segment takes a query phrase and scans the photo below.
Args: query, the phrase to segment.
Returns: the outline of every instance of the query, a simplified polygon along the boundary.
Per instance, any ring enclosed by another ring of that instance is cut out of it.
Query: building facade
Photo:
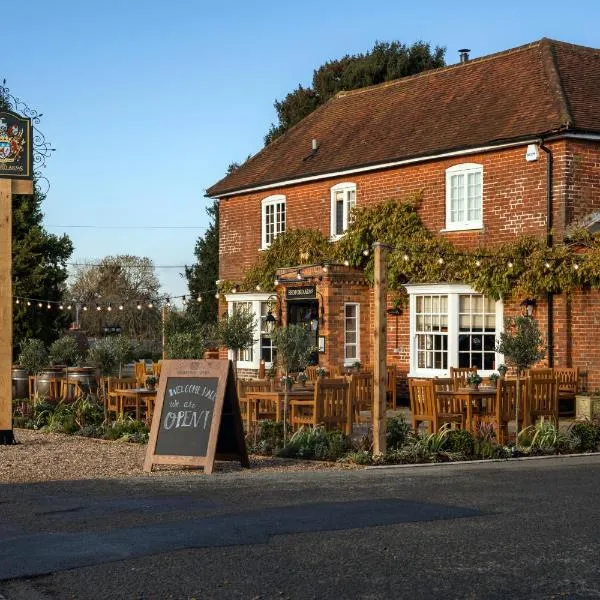
[[[220,199],[220,279],[238,283],[278,235],[292,229],[318,229],[335,244],[349,227],[354,206],[370,206],[419,194],[418,215],[429,231],[450,241],[457,249],[494,248],[523,236],[542,238],[549,246],[563,244],[568,228],[600,210],[600,65],[600,51],[545,39],[526,46],[381,85],[338,95],[209,190],[206,195]],[[225,294],[222,300],[230,311],[240,305],[257,315],[257,339],[237,366],[248,375],[257,374],[263,360],[268,368],[274,352],[266,326],[269,312],[281,323],[302,323],[312,332],[319,351],[315,358],[326,367],[372,363],[373,293],[361,271],[342,264],[311,264],[298,258],[298,263],[287,265],[275,273],[275,292],[248,291]],[[522,313],[522,298],[511,295],[496,302],[461,282],[406,284],[409,305],[400,311],[390,303],[387,322],[387,359],[405,376],[442,376],[453,366],[477,366],[484,374],[494,371],[503,359],[494,351],[505,317]],[[600,295],[594,289],[579,289],[569,294],[559,293],[536,299],[535,314],[548,345],[546,365],[580,367],[587,389],[600,388],[600,346],[594,335],[600,316]]]

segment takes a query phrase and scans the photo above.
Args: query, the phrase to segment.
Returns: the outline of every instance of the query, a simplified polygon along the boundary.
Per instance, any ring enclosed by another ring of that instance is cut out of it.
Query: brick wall
[[[268,196],[281,193],[286,196],[286,228],[316,228],[329,236],[330,226],[330,188],[337,183],[351,182],[357,185],[357,205],[375,204],[391,198],[402,200],[416,192],[424,193],[419,214],[427,227],[446,236],[460,248],[493,247],[524,235],[546,238],[546,154],[540,150],[539,161],[525,162],[525,146],[514,148],[450,159],[430,161],[391,169],[328,179],[229,198],[220,202],[220,278],[239,281],[258,256],[261,243],[261,201]],[[558,140],[546,144],[553,152],[553,230],[555,243],[562,243],[565,227],[573,220],[600,209],[600,144],[577,140]],[[595,351],[595,334],[600,316],[600,298],[594,293],[580,292],[569,298],[564,295],[554,296],[554,365],[559,366],[576,366],[589,371],[589,385],[600,387],[600,367],[593,362],[600,362],[600,351]],[[356,301],[361,303],[361,362],[368,364],[372,361],[372,334],[373,312],[372,291],[361,285],[341,281],[318,287],[324,297],[327,312],[322,332],[327,338],[327,361],[334,365],[343,363],[343,303]],[[445,225],[445,170],[460,163],[475,163],[483,165],[483,229],[475,231],[443,232]],[[408,373],[410,336],[408,309],[400,317],[388,316],[388,362],[397,365],[401,373]],[[536,317],[545,335],[547,310],[545,301],[538,301]],[[518,314],[521,297],[505,302],[505,315]]]

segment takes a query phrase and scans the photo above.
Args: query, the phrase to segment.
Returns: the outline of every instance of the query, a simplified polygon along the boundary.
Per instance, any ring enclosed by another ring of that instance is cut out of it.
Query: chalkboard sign
[[[144,469],[149,472],[154,464],[179,464],[204,467],[205,473],[211,473],[215,459],[239,459],[243,467],[248,465],[248,461],[236,388],[230,361],[224,360],[168,360],[163,362]]]

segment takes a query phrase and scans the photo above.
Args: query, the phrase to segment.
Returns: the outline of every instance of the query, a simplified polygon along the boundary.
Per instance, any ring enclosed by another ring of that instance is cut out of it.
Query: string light
[[[345,261],[344,259],[344,265],[347,267],[351,266],[350,265],[350,261],[346,259]]]
[[[477,267],[481,266],[481,262],[478,258],[475,262],[475,264]]]
[[[59,307],[60,310],[63,310],[64,308],[63,304],[60,304]]]
[[[573,269],[576,270],[580,269],[579,268],[579,264],[575,262],[573,265]]]
[[[137,305],[137,309],[140,310],[142,309],[141,301],[138,300]]]
[[[16,304],[20,304],[20,301],[18,297],[16,300]]]
[[[512,269],[514,265],[512,261],[509,261],[507,264],[508,268],[511,269]]]
[[[40,309],[43,305],[42,302],[38,302],[38,306]]]
[[[545,262],[545,264],[544,265],[546,269],[550,269],[551,267],[551,266],[549,262]]]
[[[328,265],[323,265],[322,269],[324,273],[327,273],[329,269]]]
[[[439,257],[437,263],[438,261],[438,264],[442,265],[444,263],[444,259],[441,257]]]
[[[124,308],[123,304],[119,304],[119,307],[118,307],[121,312]]]
[[[150,301],[148,304],[148,308],[150,309],[153,308],[153,303]]]
[[[27,306],[31,306],[31,302],[29,301],[27,301]]]
[[[410,261],[409,260],[409,256],[408,254],[404,254],[403,256],[403,260],[406,262]]]
[[[197,302],[200,303],[202,302],[202,298],[200,294],[197,298]]]
[[[258,293],[261,289],[261,286],[260,285],[256,285],[255,289]]]
[[[72,309],[72,305],[70,304],[68,304],[67,307],[68,310],[71,310]]]
[[[96,305],[96,310],[99,311],[103,310],[102,309],[101,305],[96,304],[98,305]]]
[[[363,255],[366,256],[370,255],[369,254],[369,249],[364,249],[363,251]]]
[[[215,294],[215,298],[218,299],[220,298],[220,296],[219,292],[216,292]]]
[[[87,311],[88,309],[87,305],[84,304],[82,308],[83,308],[83,311]]]
[[[298,271],[296,275],[296,279],[298,280],[302,280],[303,279],[302,275],[300,271]]]
[[[169,307],[171,306],[171,302],[169,297],[166,297],[166,306]]]
[[[49,302],[47,305],[47,309],[51,309],[51,305]]]
[[[110,302],[107,307],[107,311],[110,312],[112,311],[112,305]]]

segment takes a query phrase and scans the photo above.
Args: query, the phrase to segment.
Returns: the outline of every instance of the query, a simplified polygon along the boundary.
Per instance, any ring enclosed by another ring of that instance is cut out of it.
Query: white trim
[[[282,194],[275,194],[262,199],[261,204],[261,250],[267,250],[271,242],[267,243],[266,218],[266,210],[267,206],[276,206],[280,204],[283,204],[285,212],[285,217],[283,223],[285,232],[287,217],[287,209],[286,196]],[[273,235],[274,240],[280,232],[275,231]]]
[[[270,297],[274,294],[264,293],[232,293],[224,295],[228,305],[228,314],[232,315],[234,302],[244,302],[251,303],[255,322],[255,337],[252,345],[253,361],[247,361],[237,360],[237,367],[243,369],[252,369],[257,370],[260,368],[261,354],[261,336],[260,323],[261,317],[260,306],[261,302],[268,302]],[[230,360],[234,359],[230,350],[228,356]],[[265,363],[265,368],[270,368],[272,363]]]
[[[466,156],[479,153],[490,152],[496,150],[524,146],[525,148],[528,144],[539,142],[539,136],[516,142],[485,146],[464,150],[460,150],[414,158],[395,161],[333,172],[287,180],[280,181],[273,183],[242,189],[213,196],[205,196],[211,198],[225,198],[238,195],[297,184],[301,183],[333,178],[341,176],[391,168],[406,165],[453,157]]]
[[[459,295],[464,294],[484,295],[465,284],[405,284],[409,297],[409,326],[410,336],[409,377],[433,377],[438,376],[445,377],[449,376],[449,367],[458,364],[458,321],[459,317],[458,302]],[[416,365],[417,356],[416,349],[416,297],[420,295],[448,295],[448,370],[442,369],[419,369]],[[495,314],[496,344],[499,340],[500,333],[504,331],[504,319],[503,302],[501,300],[495,302]],[[495,352],[495,365],[503,364],[503,355]],[[486,376],[495,371],[483,370],[479,374]]]
[[[483,165],[475,163],[460,163],[447,168],[445,172],[445,194],[446,222],[445,231],[457,231],[479,229],[483,229],[483,212],[484,200],[483,196],[484,182],[484,174]],[[481,218],[477,220],[468,220],[468,182],[469,174],[480,173],[481,187],[480,191],[481,197],[479,210]],[[465,215],[465,219],[461,221],[451,221],[452,208],[451,195],[452,178],[460,175],[464,175],[464,199],[463,197],[464,204],[463,208]]]
[[[342,237],[348,228],[349,225],[348,192],[354,191],[354,203],[356,206],[357,187],[355,183],[351,182],[343,182],[335,185],[330,188],[330,228],[331,240],[336,240]],[[337,233],[337,224],[336,220],[337,214],[335,196],[338,191],[344,192],[343,203],[342,227],[343,231],[342,235]]]
[[[586,133],[581,133],[573,132],[571,133],[565,133],[548,136],[543,138],[543,142],[548,141],[565,138],[585,139],[593,141],[600,141],[600,134]],[[538,137],[538,142],[540,139]]]
[[[343,323],[344,339],[344,366],[352,366],[356,361],[360,362],[361,355],[360,352],[360,303],[356,302],[345,302],[344,305],[343,317],[344,321]],[[352,359],[346,359],[346,344],[347,346],[346,337],[346,306],[356,306],[356,358]]]

